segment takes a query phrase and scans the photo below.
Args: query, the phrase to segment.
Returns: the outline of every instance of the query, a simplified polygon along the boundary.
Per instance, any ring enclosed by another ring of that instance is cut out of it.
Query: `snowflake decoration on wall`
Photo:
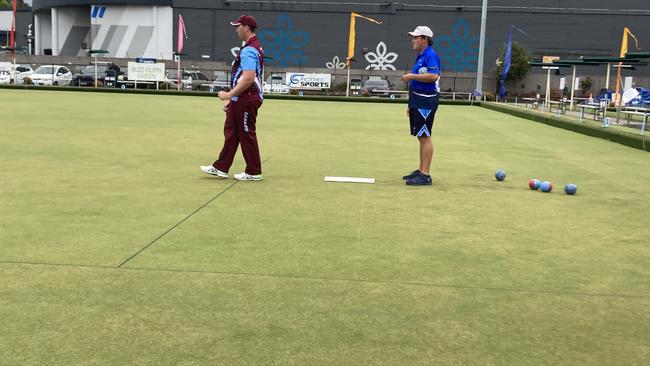
[[[332,60],[331,62],[326,62],[326,64],[325,64],[328,69],[343,69],[346,67],[346,63],[345,62],[341,62],[339,57],[337,54]]]
[[[284,67],[292,65],[307,65],[308,59],[303,49],[309,42],[310,38],[310,34],[304,31],[300,31],[294,30],[291,17],[287,14],[281,14],[277,17],[275,29],[271,30],[262,30],[258,33],[258,37],[264,48],[265,54],[268,58],[268,64],[276,65]]]
[[[387,48],[386,44],[381,40],[376,47],[376,52],[369,52],[365,54],[365,58],[370,64],[364,69],[369,70],[396,70],[392,64],[397,60],[398,54],[394,52],[387,52]]]
[[[435,38],[434,45],[435,50],[440,54],[443,70],[460,72],[465,71],[476,71],[479,51],[479,36],[470,34],[470,24],[463,19],[459,19],[452,27],[452,35],[442,35]]]

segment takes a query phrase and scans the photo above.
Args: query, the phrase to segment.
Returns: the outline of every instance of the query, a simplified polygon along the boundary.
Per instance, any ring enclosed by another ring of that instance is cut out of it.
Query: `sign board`
[[[631,89],[626,90],[623,95],[623,103],[626,104],[635,99],[639,96],[639,92],[634,88],[629,88]]]
[[[559,88],[560,90],[564,90],[566,81],[564,77],[560,78],[560,83]]]
[[[287,86],[293,89],[319,90],[324,89],[329,89],[331,86],[331,74],[300,73],[292,73],[286,72],[286,80]]]
[[[560,60],[560,57],[558,56],[543,56],[543,63],[553,63],[553,61],[558,60]]]
[[[136,62],[139,63],[149,64],[153,64],[157,63],[157,59],[151,58],[136,58]]]
[[[129,62],[128,65],[128,80],[147,81],[164,81],[165,77],[165,63],[148,64]]]
[[[580,78],[575,78],[574,86],[574,90],[580,90]]]
[[[627,76],[629,77],[625,77],[624,82],[624,90],[627,90],[632,88],[633,86],[633,77]]]

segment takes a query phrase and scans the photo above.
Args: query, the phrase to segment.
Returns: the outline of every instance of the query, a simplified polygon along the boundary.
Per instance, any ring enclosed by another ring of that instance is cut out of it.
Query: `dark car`
[[[72,80],[70,85],[75,86],[95,86],[95,65],[86,65],[79,74],[75,75]],[[103,84],[106,76],[116,77],[122,74],[119,67],[114,64],[101,64],[97,66],[97,80]]]

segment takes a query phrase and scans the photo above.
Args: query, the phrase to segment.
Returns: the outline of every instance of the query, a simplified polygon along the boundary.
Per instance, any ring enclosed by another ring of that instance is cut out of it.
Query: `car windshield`
[[[84,74],[90,75],[94,75],[95,71],[95,69],[94,65],[88,65],[83,68],[83,69],[81,73]],[[108,67],[109,66],[103,65],[98,65],[97,67],[97,71],[100,75],[101,74],[105,73]]]
[[[388,86],[388,82],[384,80],[368,80],[367,82],[366,80],[365,87],[368,88],[387,88]]]
[[[53,74],[55,73],[57,68],[52,66],[41,66],[37,68],[34,73],[37,74]]]
[[[216,74],[215,77],[214,81],[217,82],[228,82],[228,79],[226,74],[224,73],[218,73],[220,74]]]
[[[168,79],[173,80],[177,80],[178,78],[177,74],[178,76],[177,70],[173,70],[173,69],[167,71]],[[189,78],[190,74],[184,71],[182,71],[182,76],[183,80],[187,80]]]

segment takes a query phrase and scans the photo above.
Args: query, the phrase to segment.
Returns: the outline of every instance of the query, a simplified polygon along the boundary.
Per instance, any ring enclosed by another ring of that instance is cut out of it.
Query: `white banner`
[[[623,97],[623,103],[626,104],[635,99],[639,96],[639,92],[635,89],[633,88],[631,88],[624,92]]]
[[[633,77],[629,76],[624,78],[624,90],[628,90],[633,87]]]
[[[575,79],[574,86],[574,90],[580,90],[580,78],[578,77],[576,78]]]
[[[563,76],[561,79],[560,77],[560,84],[559,88],[562,92],[563,91],[565,87],[566,80]]]
[[[132,62],[128,62],[128,80],[145,81],[165,81],[165,63],[148,64]]]
[[[289,87],[293,89],[311,89],[315,90],[328,89],[331,87],[331,74],[297,73],[291,73],[287,72],[286,75],[286,82]]]

